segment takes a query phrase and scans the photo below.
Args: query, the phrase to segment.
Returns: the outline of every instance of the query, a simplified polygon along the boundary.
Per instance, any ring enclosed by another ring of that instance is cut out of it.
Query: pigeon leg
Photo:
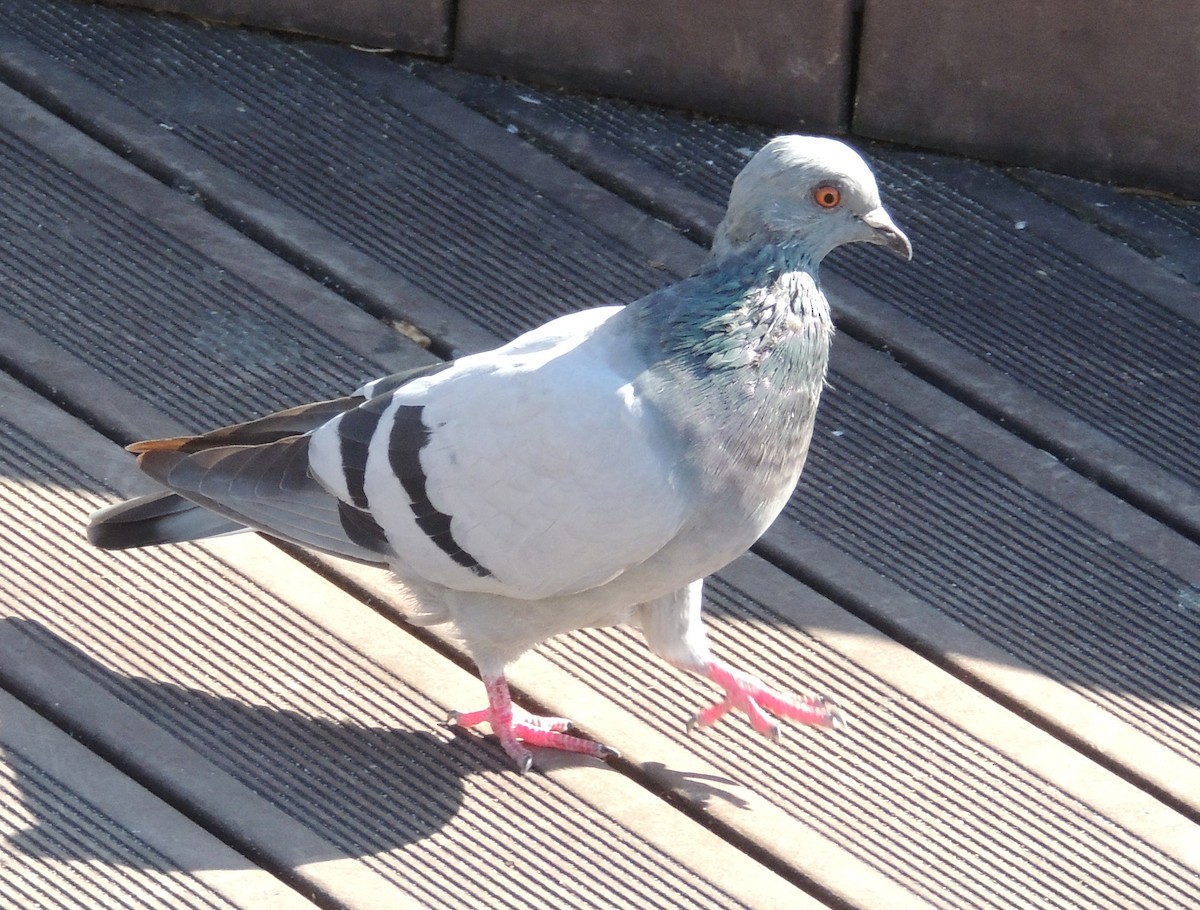
[[[793,695],[772,689],[752,675],[738,670],[721,661],[711,660],[703,665],[702,674],[719,685],[725,692],[725,698],[698,713],[689,726],[700,727],[713,724],[731,710],[740,710],[747,715],[754,730],[773,740],[778,740],[779,730],[774,718],[787,719],[816,726],[835,727],[842,723],[836,711],[824,698]]]
[[[610,747],[562,732],[570,727],[570,721],[564,718],[533,715],[513,704],[505,677],[501,675],[483,677],[490,704],[488,708],[471,712],[452,712],[448,722],[458,726],[469,728],[485,722],[489,723],[504,749],[523,774],[533,767],[533,758],[525,744],[584,754],[600,758],[619,757],[619,753]]]
[[[638,621],[651,649],[676,666],[703,676],[718,684],[725,692],[724,698],[699,712],[689,724],[689,728],[708,726],[715,723],[732,709],[746,713],[754,730],[775,740],[779,734],[775,718],[787,719],[814,725],[832,727],[840,723],[836,711],[824,699],[791,695],[774,690],[758,679],[712,656],[701,619],[702,581],[697,581],[662,598],[640,605]]]

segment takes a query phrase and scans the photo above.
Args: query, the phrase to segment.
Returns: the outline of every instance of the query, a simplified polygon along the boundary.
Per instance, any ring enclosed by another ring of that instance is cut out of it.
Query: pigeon
[[[775,138],[751,158],[735,180],[708,258],[693,275],[623,306],[594,307],[554,319],[500,347],[376,380],[341,398],[306,405],[203,434],[135,443],[137,465],[165,490],[99,510],[90,519],[88,538],[99,547],[116,549],[190,540],[247,528],[326,553],[390,569],[416,596],[416,623],[449,623],[476,663],[487,693],[486,708],[452,714],[449,722],[468,729],[486,723],[522,773],[532,768],[531,745],[609,758],[616,750],[571,732],[566,718],[537,716],[513,705],[504,669],[522,653],[553,636],[586,627],[635,624],[654,653],[675,666],[706,678],[722,691],[718,700],[695,715],[690,726],[709,726],[731,711],[743,712],[755,731],[776,739],[781,719],[830,728],[838,723],[837,709],[823,698],[785,693],[720,659],[710,649],[701,617],[703,579],[739,557],[762,535],[790,498],[805,462],[826,374],[833,326],[817,272],[824,257],[843,243],[870,242],[911,260],[911,243],[883,208],[872,171],[857,151],[831,138],[789,135]]]

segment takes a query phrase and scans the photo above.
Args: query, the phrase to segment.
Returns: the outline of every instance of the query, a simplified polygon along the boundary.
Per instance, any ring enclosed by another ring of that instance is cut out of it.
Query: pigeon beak
[[[907,237],[894,223],[889,215],[883,208],[879,207],[861,216],[861,221],[871,229],[871,235],[865,239],[870,242],[884,247],[907,261],[911,260],[913,251],[911,243]]]

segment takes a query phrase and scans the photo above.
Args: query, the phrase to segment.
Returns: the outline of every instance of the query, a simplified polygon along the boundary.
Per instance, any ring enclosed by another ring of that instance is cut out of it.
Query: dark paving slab
[[[847,0],[836,2],[749,0],[734,7],[719,0],[698,0],[685,9],[627,0],[607,0],[601,3],[548,5],[535,0],[458,0],[454,60],[456,66],[603,93],[818,130],[845,132],[849,125],[857,35],[860,24],[857,5]]]
[[[891,0],[866,4],[854,122],[855,132],[957,152],[1034,165],[1097,179],[1116,179],[1183,193],[1200,194],[1200,162],[1195,155],[1194,100],[1200,93],[1200,71],[1193,51],[1200,40],[1200,23],[1187,0],[1137,6],[1106,0],[1081,6],[1053,5],[1032,8],[1021,2],[945,3],[931,9],[923,4]]]
[[[158,12],[172,12],[207,21],[297,32],[379,48],[387,48],[442,58],[447,55],[453,42],[452,26],[457,0],[355,0],[333,4],[316,0],[256,0],[250,3],[233,0],[117,0],[124,5],[141,7]]]

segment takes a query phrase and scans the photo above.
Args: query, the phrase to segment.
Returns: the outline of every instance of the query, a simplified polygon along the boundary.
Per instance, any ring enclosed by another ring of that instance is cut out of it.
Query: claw
[[[777,742],[779,737],[778,725],[773,720],[769,718],[754,698],[747,696],[741,706],[746,713],[753,729],[767,738]]]

